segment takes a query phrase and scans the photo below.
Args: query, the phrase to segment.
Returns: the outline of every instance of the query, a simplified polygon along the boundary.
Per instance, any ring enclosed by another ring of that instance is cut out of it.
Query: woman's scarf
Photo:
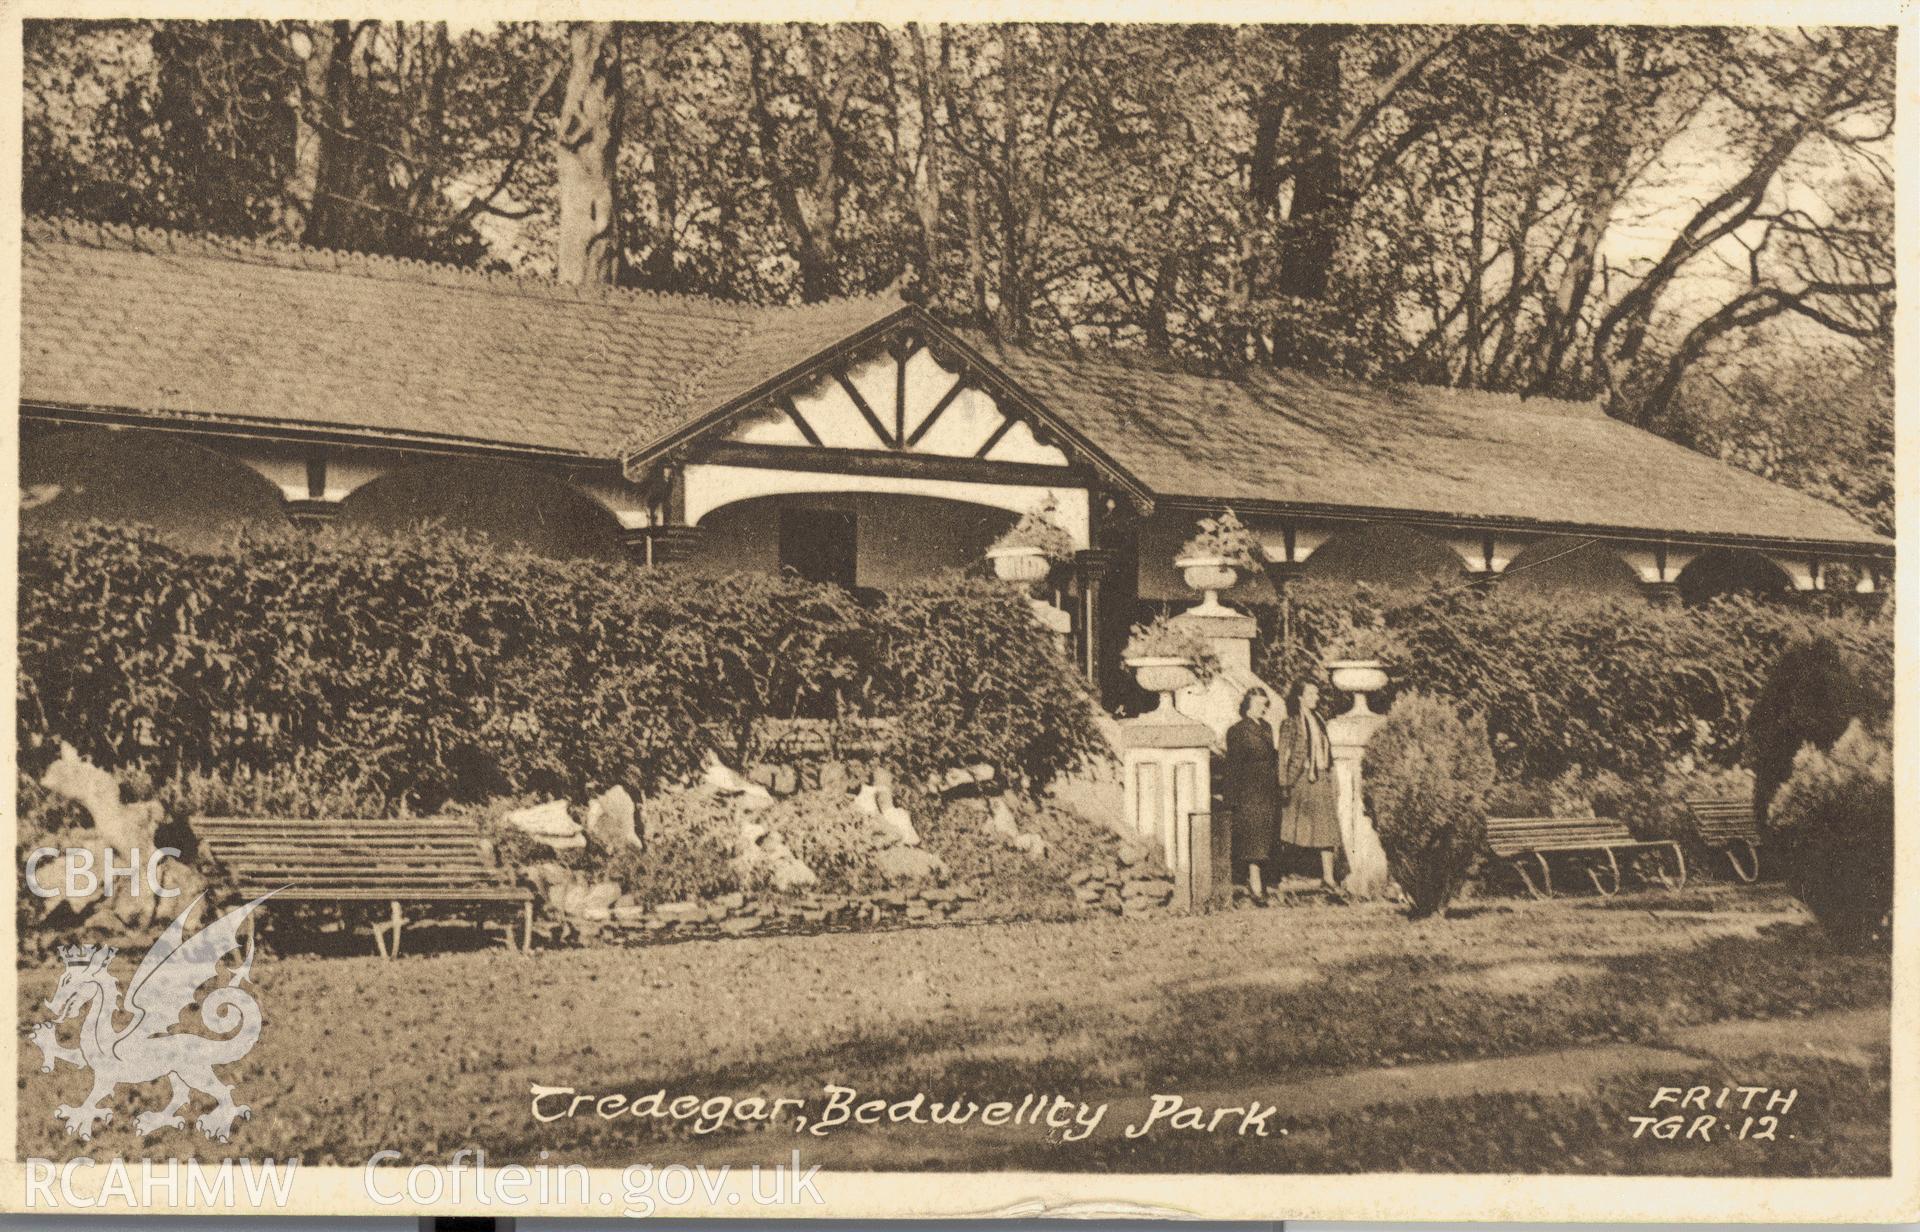
[[[1315,712],[1303,708],[1299,716],[1307,736],[1308,755],[1307,764],[1309,782],[1317,782],[1322,772],[1330,769],[1332,763],[1330,741],[1323,723]]]

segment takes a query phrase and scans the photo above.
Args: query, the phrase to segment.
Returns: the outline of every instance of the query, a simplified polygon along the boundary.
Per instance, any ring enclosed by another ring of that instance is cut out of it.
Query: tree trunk
[[[560,112],[555,125],[559,217],[556,273],[561,282],[614,284],[619,277],[620,251],[616,195],[616,163],[621,131],[622,93],[619,34],[612,22],[575,22],[569,29],[569,67]]]
[[[930,300],[939,278],[942,255],[940,228],[944,205],[938,113],[932,70],[926,51],[924,34],[915,23],[908,26],[917,81],[920,118],[920,171],[912,186],[914,207],[919,226],[922,252],[921,281],[924,295]],[[940,63],[943,77],[949,62],[944,28],[941,33]]]
[[[1281,293],[1311,300],[1322,300],[1327,293],[1336,244],[1343,182],[1339,136],[1343,109],[1341,58],[1347,29],[1336,25],[1308,26],[1302,37],[1300,118],[1302,133],[1278,283]]]
[[[991,330],[995,325],[988,303],[984,229],[980,213],[978,174],[975,170],[962,184],[962,204],[966,227],[969,301],[973,320],[978,327]]]
[[[291,42],[297,55],[304,47],[299,94],[294,111],[294,154],[276,230],[283,239],[316,247],[337,248],[346,244],[346,216],[353,193],[350,150],[353,32],[351,21],[311,22],[294,31]]]

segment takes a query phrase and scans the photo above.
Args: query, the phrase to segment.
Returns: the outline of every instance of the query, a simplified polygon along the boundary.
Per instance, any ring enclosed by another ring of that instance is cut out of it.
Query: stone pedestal
[[[1327,722],[1335,778],[1341,843],[1349,868],[1341,888],[1358,899],[1383,897],[1391,892],[1392,883],[1385,856],[1371,818],[1365,813],[1363,790],[1363,760],[1365,746],[1386,718],[1368,710],[1364,695],[1360,695],[1352,710]]]
[[[1054,606],[1043,599],[1029,598],[1028,602],[1037,622],[1051,634],[1054,645],[1063,658],[1070,658],[1072,651],[1072,619],[1070,613]]]
[[[1218,658],[1224,671],[1251,671],[1251,642],[1258,633],[1255,619],[1223,607],[1218,607],[1211,611],[1200,608],[1191,609],[1173,618],[1174,624],[1206,642]]]
[[[1172,622],[1204,641],[1219,660],[1220,668],[1209,681],[1188,686],[1178,692],[1177,701],[1180,709],[1212,730],[1216,746],[1222,746],[1227,729],[1239,719],[1239,703],[1247,690],[1262,683],[1251,671],[1251,643],[1257,632],[1255,619],[1224,609],[1210,615],[1196,608],[1176,616]]]
[[[1175,712],[1170,716],[1152,716],[1124,721],[1120,726],[1125,814],[1129,833],[1154,846],[1175,878],[1175,904],[1191,908],[1206,903],[1215,893],[1211,802],[1210,761],[1214,734],[1210,728]]]

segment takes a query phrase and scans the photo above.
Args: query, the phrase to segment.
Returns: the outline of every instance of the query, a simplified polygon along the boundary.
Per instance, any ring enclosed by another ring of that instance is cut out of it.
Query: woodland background
[[[948,318],[1020,343],[1123,350],[1214,370],[1256,364],[1603,401],[1609,413],[1833,501],[1891,533],[1894,32],[1881,29],[1039,25],[434,24],[382,22],[39,22],[25,25],[25,209],[33,212],[252,237],[774,303],[900,287]]]

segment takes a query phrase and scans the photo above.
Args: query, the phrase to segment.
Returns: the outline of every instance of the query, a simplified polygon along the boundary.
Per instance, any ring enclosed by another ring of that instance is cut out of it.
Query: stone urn
[[[1375,659],[1330,660],[1326,665],[1333,686],[1354,696],[1354,704],[1347,713],[1356,716],[1373,714],[1367,700],[1368,694],[1384,689],[1391,680],[1385,662]]]
[[[1151,715],[1145,717],[1160,719],[1185,719],[1174,704],[1174,696],[1177,691],[1196,682],[1197,677],[1194,664],[1186,658],[1163,656],[1131,656],[1122,660],[1134,673],[1137,682],[1143,690],[1159,694],[1159,705]]]
[[[1185,583],[1192,589],[1203,592],[1204,600],[1194,611],[1201,614],[1233,614],[1218,599],[1219,592],[1233,588],[1240,579],[1241,567],[1229,558],[1215,555],[1182,556],[1173,562],[1182,572]]]
[[[1031,588],[1046,578],[1051,570],[1051,562],[1043,549],[1029,546],[992,547],[986,553],[999,579]]]

